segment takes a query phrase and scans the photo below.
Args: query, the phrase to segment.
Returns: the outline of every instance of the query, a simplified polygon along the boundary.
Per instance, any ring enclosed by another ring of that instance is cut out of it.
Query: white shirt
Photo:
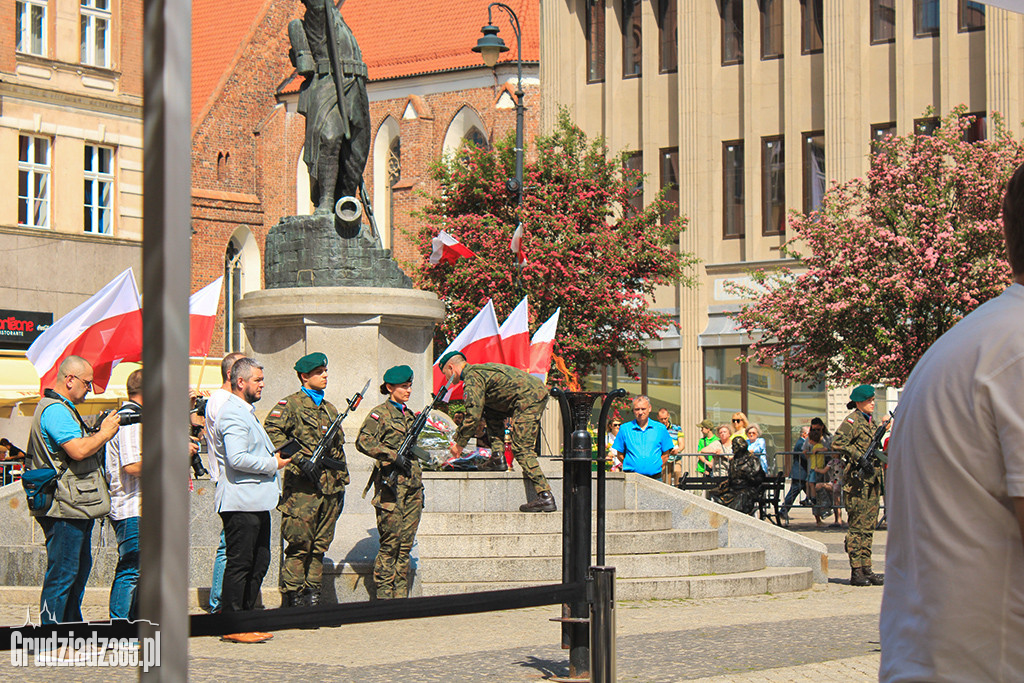
[[[141,488],[141,478],[124,471],[123,466],[141,462],[141,423],[123,426],[106,445],[105,462],[106,474],[110,496],[111,509],[109,516],[116,521],[140,516]]]
[[[1024,286],[1014,284],[998,297],[982,305],[931,346],[913,370],[899,404],[890,445],[886,490],[888,529],[884,594],[880,622],[882,656],[879,680],[883,683],[903,681],[1024,681],[1024,548],[1011,497],[1024,497]]]
[[[218,461],[218,453],[223,459],[223,437],[216,433],[216,418],[220,409],[232,394],[231,392],[222,388],[218,388],[212,392],[207,401],[205,413],[205,433],[208,455],[208,463],[207,467],[210,473],[210,477],[213,482],[218,482],[220,467]]]

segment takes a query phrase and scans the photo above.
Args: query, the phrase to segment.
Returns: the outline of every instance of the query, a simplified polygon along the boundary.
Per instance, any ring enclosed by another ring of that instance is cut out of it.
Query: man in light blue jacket
[[[264,385],[264,374],[261,365],[251,358],[242,358],[234,363],[230,371],[231,395],[220,409],[214,437],[224,448],[217,448],[219,475],[215,495],[216,509],[223,521],[227,557],[221,601],[223,612],[249,610],[255,608],[263,579],[269,567],[271,530],[270,511],[276,507],[279,497],[278,470],[291,462],[275,451],[272,442],[255,416],[253,404],[260,399]],[[251,637],[258,634],[232,634],[243,642],[255,642]]]

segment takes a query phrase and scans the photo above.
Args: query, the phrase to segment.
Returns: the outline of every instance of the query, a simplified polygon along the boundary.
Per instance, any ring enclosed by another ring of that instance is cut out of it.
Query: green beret
[[[461,351],[452,351],[443,355],[440,360],[439,364],[439,368],[443,368],[450,360],[456,356],[461,356],[465,361],[466,357]]]
[[[865,384],[862,384],[853,389],[850,395],[850,400],[847,405],[848,409],[853,409],[856,403],[872,399],[875,395],[875,390],[873,386]]]
[[[297,361],[294,366],[295,371],[302,373],[309,373],[321,366],[326,367],[328,364],[328,358],[324,353],[316,352],[304,356]]]
[[[714,430],[714,424],[710,419],[705,419],[698,424],[698,428],[705,428],[710,430]]]
[[[383,381],[387,384],[398,385],[412,380],[414,375],[412,368],[406,365],[402,365],[392,367],[385,372],[383,376]]]

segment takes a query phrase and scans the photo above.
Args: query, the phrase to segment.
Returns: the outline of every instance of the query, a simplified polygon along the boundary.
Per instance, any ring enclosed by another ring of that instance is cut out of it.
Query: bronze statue
[[[291,21],[288,28],[291,45],[289,56],[297,71],[305,80],[300,89],[298,111],[306,117],[304,159],[309,170],[311,195],[316,215],[335,213],[343,224],[358,231],[364,206],[369,214],[362,177],[369,151],[370,139],[370,115],[366,88],[367,70],[355,37],[332,0],[301,0],[305,7],[304,19]]]

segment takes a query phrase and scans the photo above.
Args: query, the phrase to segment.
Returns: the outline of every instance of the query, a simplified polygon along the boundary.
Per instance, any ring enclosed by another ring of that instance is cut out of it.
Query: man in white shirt
[[[214,391],[207,399],[204,413],[205,435],[209,457],[208,467],[211,480],[215,486],[219,476],[218,453],[223,457],[223,442],[216,439],[216,420],[221,407],[231,394],[230,370],[234,363],[246,355],[239,352],[231,352],[224,357],[221,363],[222,386]],[[218,613],[221,609],[220,601],[222,590],[224,570],[226,561],[226,548],[223,530],[220,535],[219,545],[216,553],[209,597],[209,612]]]
[[[956,681],[1024,681],[1024,409],[1024,165],[1009,181],[1003,206],[1004,234],[1014,282],[998,297],[983,304],[935,342],[915,366],[901,398],[890,443],[886,488],[888,530],[885,585],[880,621],[881,651],[880,683]]]
[[[124,425],[107,445],[105,455],[105,470],[110,494],[111,508],[109,515],[118,543],[118,560],[110,593],[109,612],[111,619],[135,619],[137,610],[136,594],[139,571],[139,527],[141,492],[141,469],[142,465],[141,436],[142,369],[137,369],[129,375],[126,382],[127,401],[117,412],[123,416],[131,416],[132,423]]]

